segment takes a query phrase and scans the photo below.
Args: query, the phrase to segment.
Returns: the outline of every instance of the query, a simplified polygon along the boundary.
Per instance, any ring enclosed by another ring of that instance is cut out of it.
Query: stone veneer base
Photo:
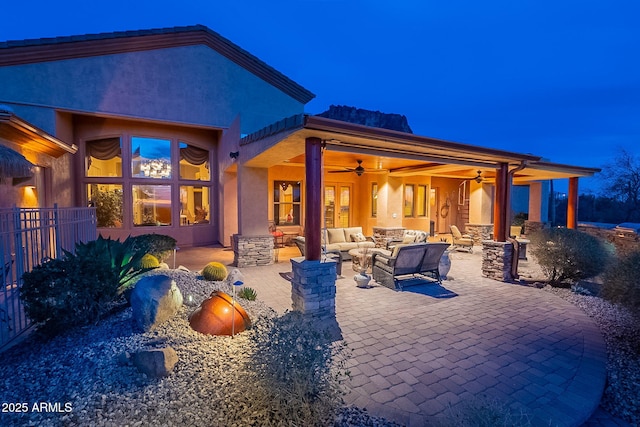
[[[509,242],[496,242],[492,240],[485,240],[482,242],[483,248],[482,274],[486,277],[496,280],[507,282],[513,281],[513,277],[511,273],[511,266],[513,255],[513,245]]]
[[[332,260],[320,261],[312,261],[306,260],[302,257],[291,259],[293,277],[291,282],[292,284],[292,309],[300,312],[315,319],[326,320],[330,320],[335,318],[336,273],[336,262]]]
[[[274,239],[272,235],[247,236],[235,234],[233,236],[234,264],[237,267],[246,267],[270,265],[274,263]]]

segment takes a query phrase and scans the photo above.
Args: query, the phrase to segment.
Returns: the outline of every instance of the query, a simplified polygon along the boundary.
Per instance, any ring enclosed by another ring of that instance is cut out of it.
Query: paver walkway
[[[371,413],[410,426],[429,425],[432,418],[444,416],[475,398],[496,399],[518,414],[522,411],[530,416],[533,426],[581,426],[598,406],[605,383],[606,355],[604,341],[596,325],[577,307],[551,294],[537,289],[495,281],[480,276],[481,253],[453,253],[450,277],[441,287],[432,284],[406,288],[402,293],[380,286],[364,289],[355,287],[349,262],[343,266],[344,278],[337,281],[336,316],[343,337],[352,350],[350,392],[346,397],[347,402],[365,408]],[[291,286],[278,273],[292,270],[282,251],[279,263],[265,267],[241,269],[247,285],[257,290],[259,299],[281,312],[291,308]],[[193,269],[201,268],[206,262],[232,256],[220,249],[198,248],[179,252],[178,263]],[[453,292],[455,296],[440,298]]]

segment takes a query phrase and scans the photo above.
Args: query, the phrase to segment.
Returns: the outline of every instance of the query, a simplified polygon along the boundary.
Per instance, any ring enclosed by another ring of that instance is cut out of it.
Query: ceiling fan
[[[477,171],[478,175],[474,178],[473,178],[477,183],[481,183],[484,179],[481,174],[482,174],[482,171],[480,170]]]
[[[363,160],[357,160],[358,165],[354,168],[345,168],[345,170],[333,171],[329,171],[329,173],[346,173],[351,172],[355,173],[359,176],[360,176],[366,172],[366,170],[362,165]]]

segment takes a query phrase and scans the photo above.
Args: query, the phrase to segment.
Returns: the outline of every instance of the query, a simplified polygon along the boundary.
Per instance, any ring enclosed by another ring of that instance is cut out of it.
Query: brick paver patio
[[[402,293],[380,286],[364,289],[356,287],[349,264],[343,267],[344,278],[337,280],[336,317],[343,337],[352,350],[350,392],[346,397],[347,402],[367,409],[371,414],[385,417],[408,426],[427,426],[431,417],[444,416],[474,398],[497,399],[517,413],[523,412],[530,415],[533,426],[578,426],[584,423],[598,406],[605,383],[606,371],[606,355],[604,341],[597,327],[579,308],[547,292],[532,288],[487,279],[480,275],[481,252],[471,253],[453,252],[450,278],[441,287],[431,284],[405,288]],[[280,312],[291,308],[291,286],[279,273],[292,270],[286,256],[288,248],[280,252],[280,262],[271,266],[241,269],[247,285],[257,290],[258,298]],[[178,263],[193,269],[201,268],[205,262],[231,256],[221,249],[197,248],[179,252]]]

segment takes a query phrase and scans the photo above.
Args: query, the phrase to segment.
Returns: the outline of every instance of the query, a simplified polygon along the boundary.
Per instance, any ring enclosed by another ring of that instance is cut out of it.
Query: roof
[[[241,158],[248,166],[268,167],[280,164],[304,166],[305,138],[314,137],[323,139],[326,149],[324,160],[326,169],[338,169],[355,165],[356,159],[395,176],[428,175],[455,178],[471,179],[477,176],[479,170],[483,171],[482,175],[488,183],[494,178],[496,169],[502,164],[507,164],[511,168],[525,166],[514,175],[514,183],[524,183],[544,179],[552,179],[591,176],[600,169],[544,162],[539,156],[496,149],[449,141],[386,129],[370,127],[316,116],[298,115],[280,121],[245,137],[241,141]]]
[[[0,67],[79,58],[185,46],[202,45],[209,47],[300,102],[305,104],[315,97],[314,94],[240,47],[203,25],[188,26],[134,31],[128,31],[14,41],[0,42]]]
[[[25,146],[34,151],[46,154],[55,157],[59,157],[66,153],[75,153],[78,148],[74,144],[70,145],[25,121],[21,119],[12,112],[0,108],[0,138],[16,144],[20,146]]]

